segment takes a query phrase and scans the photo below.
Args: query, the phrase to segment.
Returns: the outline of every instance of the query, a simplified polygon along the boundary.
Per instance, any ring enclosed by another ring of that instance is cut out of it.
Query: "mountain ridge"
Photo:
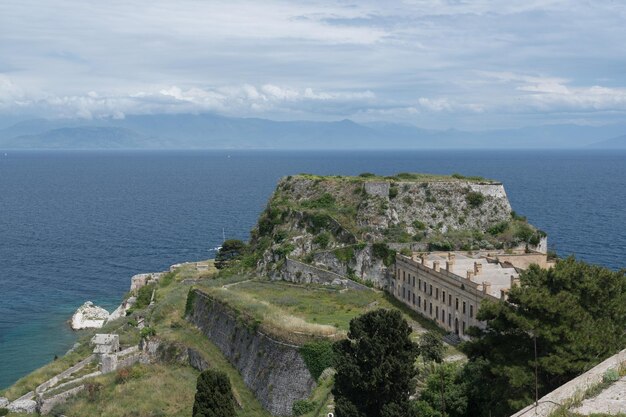
[[[349,119],[334,121],[278,121],[260,118],[236,118],[203,113],[190,114],[130,115],[123,119],[60,119],[56,120],[38,119],[24,120],[0,130],[0,149],[7,149],[321,149],[452,149],[456,148],[479,149],[557,148],[606,147],[602,145],[607,139],[621,137],[626,131],[626,125],[584,126],[567,124],[534,126],[511,129],[501,129],[480,131],[442,130],[425,129],[408,124],[384,122],[357,123]]]

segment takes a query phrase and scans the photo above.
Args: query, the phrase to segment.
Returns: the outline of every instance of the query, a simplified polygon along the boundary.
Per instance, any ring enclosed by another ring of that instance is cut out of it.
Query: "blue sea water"
[[[548,232],[551,246],[561,255],[575,254],[579,258],[616,269],[626,267],[626,152],[586,151],[397,151],[382,152],[192,151],[186,152],[18,152],[0,153],[0,389],[70,348],[77,336],[66,324],[72,312],[87,299],[111,310],[129,288],[129,278],[136,273],[162,270],[176,262],[209,258],[212,254],[209,250],[221,243],[223,227],[228,237],[246,239],[280,176],[304,172],[323,174],[358,174],[366,171],[386,175],[407,171],[449,174],[479,175],[503,181],[514,210],[528,217],[530,222]]]

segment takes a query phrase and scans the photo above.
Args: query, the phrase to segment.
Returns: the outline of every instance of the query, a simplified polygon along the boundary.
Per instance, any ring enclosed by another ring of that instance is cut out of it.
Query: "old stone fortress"
[[[547,258],[545,253],[520,249],[515,251],[482,251],[470,253],[466,252],[430,252],[414,253],[411,257],[399,254],[396,257],[395,269],[390,276],[389,291],[398,299],[420,314],[434,321],[441,327],[462,339],[467,339],[466,330],[471,326],[484,327],[476,318],[481,302],[487,299],[506,299],[508,290],[519,283],[519,272],[532,264],[536,264],[543,268],[547,268],[553,265]]]

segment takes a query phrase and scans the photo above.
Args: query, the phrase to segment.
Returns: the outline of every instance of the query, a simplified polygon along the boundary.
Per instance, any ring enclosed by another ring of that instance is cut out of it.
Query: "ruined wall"
[[[245,323],[233,309],[195,289],[193,309],[187,320],[196,325],[222,352],[240,373],[245,383],[256,396],[265,409],[274,415],[286,416],[291,415],[294,401],[307,398],[316,384],[299,353],[298,346],[283,343],[259,332]]]
[[[275,279],[279,279],[296,283],[330,285],[335,285],[360,290],[369,288],[354,281],[347,279],[343,276],[331,271],[318,267],[310,265],[291,259],[286,259],[285,264],[281,270],[271,278]]]

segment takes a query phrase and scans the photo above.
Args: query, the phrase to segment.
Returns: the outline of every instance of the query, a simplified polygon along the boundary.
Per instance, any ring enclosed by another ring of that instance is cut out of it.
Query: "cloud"
[[[307,2],[235,0],[229,2],[169,1],[24,0],[0,2],[0,115],[26,113],[49,117],[94,117],[155,112],[211,111],[231,115],[281,118],[335,119],[353,117],[364,121],[380,119],[413,123],[429,127],[501,127],[562,120],[615,121],[623,116],[626,56],[622,39],[626,38],[626,2],[577,2],[573,0],[530,0],[522,3],[502,0],[404,0],[344,2],[313,0]]]

